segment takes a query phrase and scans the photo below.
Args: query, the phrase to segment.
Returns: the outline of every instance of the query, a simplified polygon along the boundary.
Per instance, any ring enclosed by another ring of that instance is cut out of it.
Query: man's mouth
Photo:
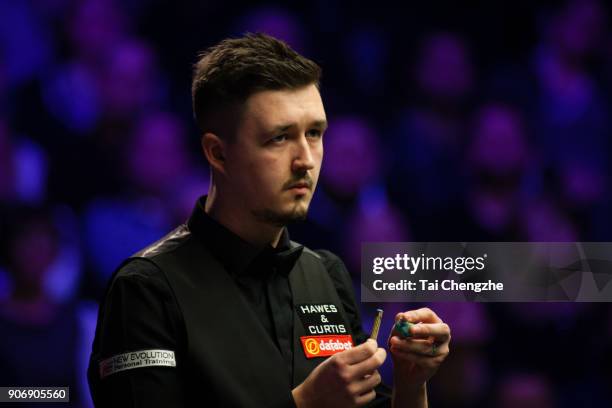
[[[290,185],[289,189],[301,189],[303,188],[310,189],[310,184],[306,182],[302,182],[298,183],[295,183],[291,185]]]
[[[302,181],[298,181],[290,183],[289,183],[286,189],[292,192],[302,195],[302,194],[306,194],[310,191],[311,191],[312,186],[312,182],[309,180],[300,180]]]
[[[298,180],[290,181],[285,184],[285,189],[289,190],[292,189],[311,189],[313,184],[311,179],[307,176],[306,178]]]

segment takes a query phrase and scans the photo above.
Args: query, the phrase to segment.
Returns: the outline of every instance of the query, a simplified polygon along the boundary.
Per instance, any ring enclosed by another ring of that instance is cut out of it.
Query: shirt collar
[[[247,242],[207,214],[204,209],[207,196],[203,196],[198,199],[188,223],[189,230],[203,241],[213,254],[232,275],[237,276],[252,274],[270,273],[273,269],[284,275],[288,275],[305,247],[295,244],[290,240],[287,228],[283,228],[279,242],[276,248],[269,245],[263,248],[255,246]]]

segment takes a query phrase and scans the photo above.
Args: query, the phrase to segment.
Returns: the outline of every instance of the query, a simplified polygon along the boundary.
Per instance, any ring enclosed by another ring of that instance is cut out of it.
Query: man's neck
[[[228,202],[224,202],[218,195],[211,191],[206,201],[205,211],[209,216],[245,241],[257,247],[264,247],[270,245],[275,248],[278,244],[284,228],[285,227],[272,225],[259,221],[251,214],[245,213]]]

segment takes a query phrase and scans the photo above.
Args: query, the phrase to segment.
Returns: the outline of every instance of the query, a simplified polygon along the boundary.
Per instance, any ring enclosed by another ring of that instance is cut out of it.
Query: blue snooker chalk
[[[401,319],[396,322],[394,327],[397,332],[399,333],[401,338],[404,338],[411,337],[410,328],[413,324],[404,319]]]

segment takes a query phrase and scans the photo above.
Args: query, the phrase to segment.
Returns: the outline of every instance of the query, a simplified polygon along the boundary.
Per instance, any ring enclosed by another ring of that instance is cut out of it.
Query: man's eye
[[[286,140],[287,139],[287,135],[285,134],[281,135],[279,135],[274,137],[269,140],[269,142],[274,143],[280,143]]]
[[[307,136],[313,138],[320,138],[322,135],[321,131],[317,129],[313,129],[309,131],[308,130]]]

